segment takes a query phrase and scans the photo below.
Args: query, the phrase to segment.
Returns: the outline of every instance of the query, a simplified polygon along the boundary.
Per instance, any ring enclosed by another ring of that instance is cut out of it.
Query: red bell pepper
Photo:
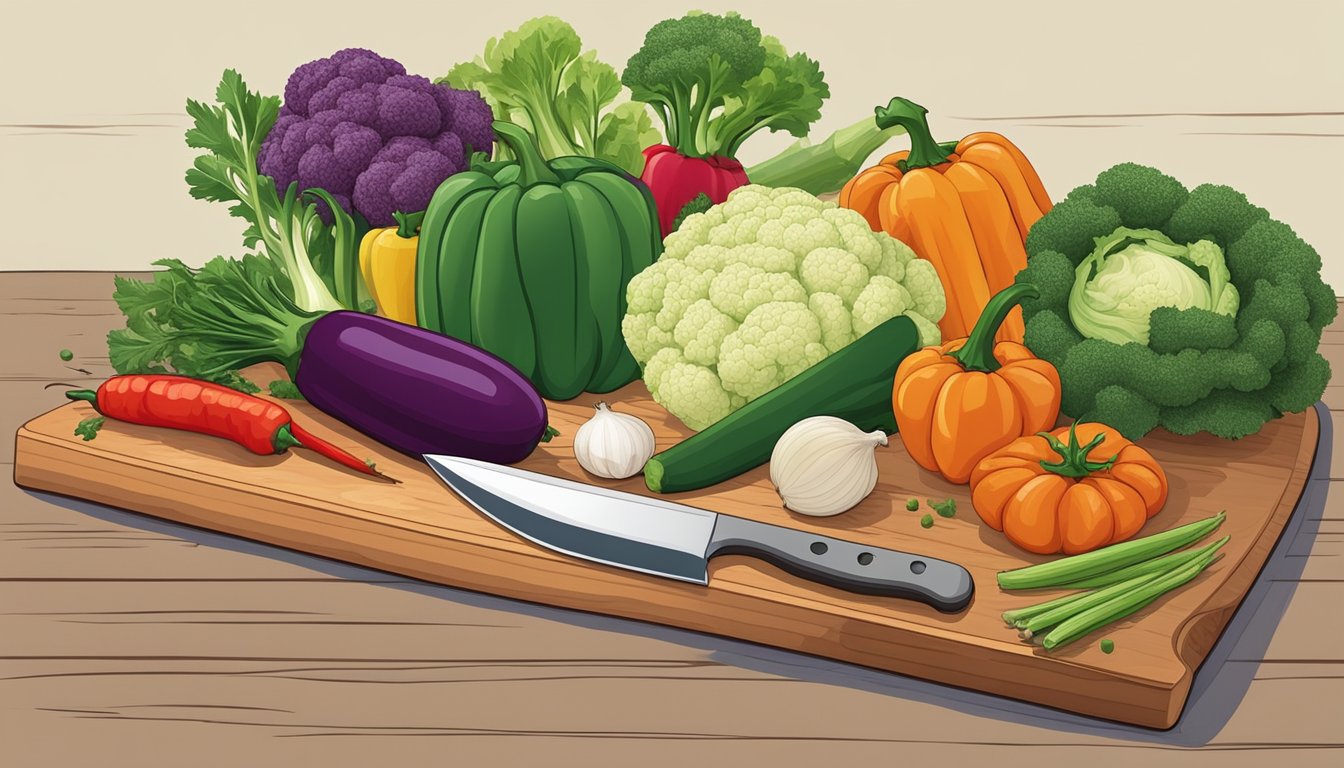
[[[726,156],[689,157],[680,153],[672,146],[660,144],[643,149],[646,164],[640,178],[649,188],[656,203],[661,232],[665,238],[670,232],[675,218],[687,204],[700,193],[704,193],[716,204],[724,202],[732,190],[750,183],[741,162]]]

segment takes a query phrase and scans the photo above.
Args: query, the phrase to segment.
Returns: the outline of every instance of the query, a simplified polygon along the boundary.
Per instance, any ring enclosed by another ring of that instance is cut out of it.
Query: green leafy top
[[[269,360],[284,364],[293,376],[306,331],[321,313],[302,312],[289,297],[289,280],[266,258],[250,255],[238,260],[216,257],[197,270],[171,258],[154,263],[165,268],[147,282],[117,276],[113,297],[126,318],[126,328],[111,331],[108,336],[110,363],[118,373],[173,373],[210,380],[251,393],[260,389],[237,373],[238,369]]]
[[[580,37],[568,23],[551,15],[533,19],[487,43],[482,57],[456,65],[441,81],[455,88],[477,90],[483,95],[497,119],[506,119],[527,129],[536,138],[544,159],[577,155],[600,158],[612,162],[636,176],[643,168],[642,148],[660,141],[644,105],[627,102],[616,104],[623,88],[614,68],[597,59],[595,50],[583,51]]]
[[[755,24],[735,13],[720,15],[695,12],[681,18],[661,21],[649,30],[639,51],[630,60],[621,78],[636,100],[650,104],[663,122],[668,142],[684,155],[698,157],[717,155],[733,157],[746,139],[764,127],[802,137],[819,117],[821,104],[830,94],[817,62],[801,54],[789,55],[777,38],[763,36]]]
[[[282,198],[270,177],[259,175],[257,159],[262,143],[277,119],[281,99],[248,90],[241,76],[233,69],[225,70],[216,91],[216,105],[188,99],[186,109],[194,123],[185,136],[188,147],[206,150],[185,173],[191,197],[208,201],[231,203],[230,214],[247,222],[243,236],[245,248],[260,248],[290,279],[291,298],[305,310],[332,310],[358,306],[358,288],[356,262],[360,226],[342,209],[334,206],[335,225],[329,229],[317,216],[316,200],[325,193],[320,190],[299,190],[295,183]]]
[[[259,225],[264,215],[278,209],[279,203],[274,183],[262,182],[257,170],[256,158],[262,143],[277,119],[280,108],[280,98],[249,91],[240,74],[233,69],[224,71],[216,90],[217,104],[211,104],[189,99],[186,104],[187,115],[195,122],[185,135],[188,147],[207,150],[207,154],[199,155],[185,175],[192,197],[208,201],[233,203],[229,213],[248,222],[244,235],[245,247],[252,248],[274,236]]]

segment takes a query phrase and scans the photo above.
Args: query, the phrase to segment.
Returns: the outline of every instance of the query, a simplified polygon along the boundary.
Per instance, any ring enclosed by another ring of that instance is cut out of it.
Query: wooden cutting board
[[[1314,409],[1273,422],[1257,435],[1236,442],[1156,433],[1141,441],[1168,470],[1171,490],[1168,504],[1142,531],[1147,535],[1227,509],[1225,557],[1193,582],[1132,617],[1051,654],[1025,643],[999,619],[1002,611],[1031,604],[1055,593],[1001,593],[994,573],[1043,559],[1025,555],[975,517],[966,487],[952,485],[910,462],[898,438],[877,452],[881,477],[876,491],[857,508],[831,519],[805,518],[782,509],[764,467],[703,492],[674,495],[670,498],[717,511],[950,560],[971,570],[977,593],[968,609],[950,616],[909,601],[854,595],[799,579],[749,557],[725,556],[711,562],[709,587],[666,580],[559,556],[500,529],[458,500],[424,464],[373,443],[302,402],[283,401],[295,418],[401,481],[391,485],[330,465],[305,450],[260,458],[224,440],[109,421],[93,442],[73,435],[75,424],[94,413],[86,403],[72,403],[31,420],[17,433],[15,482],[25,487],[72,496],[424,580],[522,600],[643,620],[773,645],[1117,721],[1158,728],[1171,727],[1182,710],[1193,676],[1255,579],[1299,500],[1315,453],[1319,426]],[[527,469],[647,494],[640,478],[613,483],[588,476],[572,457],[572,438],[600,398],[651,423],[661,451],[690,433],[635,384],[611,394],[551,404],[550,423],[562,433],[521,465]],[[905,507],[907,499],[950,498],[958,500],[958,514],[927,529]],[[273,381],[280,370],[252,371],[255,381]],[[1109,656],[1097,647],[1102,636],[1116,643]]]

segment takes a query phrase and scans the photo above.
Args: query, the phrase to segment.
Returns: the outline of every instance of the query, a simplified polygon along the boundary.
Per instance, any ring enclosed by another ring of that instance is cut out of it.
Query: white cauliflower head
[[[629,349],[643,368],[645,382],[656,401],[692,429],[701,430],[810,367],[892,317],[904,314],[914,321],[924,346],[941,342],[937,325],[947,307],[943,290],[933,265],[917,258],[908,246],[884,233],[873,232],[860,214],[821,200],[801,190],[750,185],[734,190],[724,203],[688,217],[666,240],[662,258],[629,281],[623,331]]]

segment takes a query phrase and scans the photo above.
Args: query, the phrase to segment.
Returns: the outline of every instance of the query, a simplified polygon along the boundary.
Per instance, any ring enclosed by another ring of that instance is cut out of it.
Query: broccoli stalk
[[[834,132],[820,143],[811,143],[805,138],[798,140],[777,155],[747,168],[746,173],[753,183],[774,187],[790,186],[800,188],[812,194],[823,194],[837,191],[857,173],[868,157],[891,138],[905,132],[901,126],[878,127],[874,118],[870,116]]]
[[[747,176],[753,183],[774,187],[787,186],[800,188],[812,194],[831,193],[841,189],[859,170],[870,155],[894,136],[906,133],[912,126],[918,126],[926,137],[928,130],[924,108],[905,99],[895,98],[885,108],[877,107],[875,117],[866,117],[851,125],[836,131],[819,143],[813,144],[802,138],[775,156],[746,169]],[[921,143],[921,153],[944,158],[956,150],[957,141],[936,143],[936,150]]]

